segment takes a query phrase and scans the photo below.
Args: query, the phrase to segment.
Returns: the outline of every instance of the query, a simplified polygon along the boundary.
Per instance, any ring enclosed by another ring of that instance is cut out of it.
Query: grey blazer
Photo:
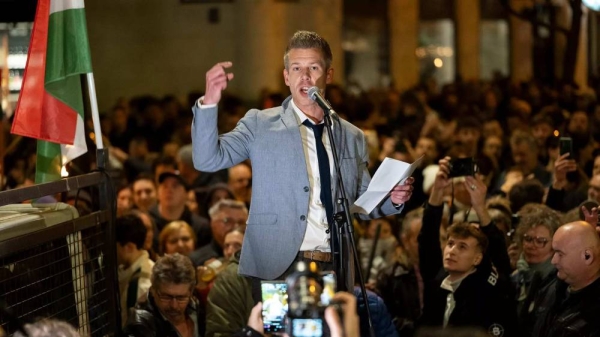
[[[281,276],[295,259],[305,235],[309,205],[309,180],[298,120],[290,104],[291,96],[283,102],[282,106],[264,110],[252,109],[239,121],[235,129],[219,136],[217,129],[217,108],[205,109],[193,108],[194,116],[192,127],[193,159],[195,168],[201,171],[211,172],[230,167],[248,159],[252,162],[252,196],[239,270],[240,274],[270,280]],[[333,119],[335,139],[341,163],[341,169],[350,205],[367,189],[370,179],[367,167],[368,156],[366,139],[362,131],[336,115]],[[393,205],[388,196],[365,220],[402,212]],[[336,196],[336,177],[332,176],[332,196]]]

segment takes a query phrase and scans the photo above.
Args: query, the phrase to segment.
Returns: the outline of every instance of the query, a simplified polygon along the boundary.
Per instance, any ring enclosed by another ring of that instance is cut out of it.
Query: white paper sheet
[[[414,171],[421,163],[423,155],[411,164],[391,158],[385,158],[374,175],[367,189],[355,202],[351,207],[351,213],[358,213],[367,214],[371,213],[376,206],[385,198],[396,185],[401,184],[412,175]]]

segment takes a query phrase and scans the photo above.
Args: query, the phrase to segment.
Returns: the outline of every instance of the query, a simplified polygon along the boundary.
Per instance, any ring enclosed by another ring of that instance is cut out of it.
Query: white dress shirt
[[[330,246],[329,242],[330,234],[326,233],[328,226],[326,211],[324,206],[320,199],[321,187],[320,176],[315,138],[312,130],[302,124],[307,119],[313,123],[295,104],[292,98],[290,103],[299,120],[299,125],[306,162],[310,188],[309,210],[307,216],[307,225],[304,238],[300,248],[301,251],[308,251],[317,250],[326,252],[330,251]],[[326,127],[323,133],[323,143],[328,154],[329,159],[330,173],[332,177],[334,168],[333,157],[328,135],[328,131]],[[333,178],[330,183],[334,183]]]
[[[310,187],[310,191],[309,208],[307,216],[307,226],[304,238],[300,248],[301,251],[308,251],[317,250],[325,252],[330,252],[330,243],[329,245],[330,234],[326,233],[328,226],[326,212],[325,208],[320,199],[321,188],[319,168],[314,133],[302,124],[307,118],[312,124],[312,121],[297,107],[292,99],[290,103],[298,118],[301,137],[305,156]],[[333,178],[334,169],[333,156],[328,136],[328,131],[326,127],[323,133],[323,142],[329,158],[330,173]],[[203,97],[196,102],[197,106],[201,109],[213,108],[217,104],[212,104],[208,105],[202,104]],[[336,183],[331,178],[331,184]]]

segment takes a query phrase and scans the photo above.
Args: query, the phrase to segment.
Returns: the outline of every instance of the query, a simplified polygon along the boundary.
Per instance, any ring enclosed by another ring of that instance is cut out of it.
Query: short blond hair
[[[191,236],[194,243],[194,248],[198,240],[197,239],[196,234],[192,227],[186,222],[181,220],[177,220],[169,223],[162,229],[159,235],[159,253],[164,255],[166,247],[166,242],[169,236],[183,228],[187,229]]]

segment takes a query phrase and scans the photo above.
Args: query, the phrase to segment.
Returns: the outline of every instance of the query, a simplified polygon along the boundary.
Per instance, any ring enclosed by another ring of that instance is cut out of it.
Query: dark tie
[[[307,119],[302,123],[313,131],[315,139],[320,177],[321,189],[320,198],[325,208],[328,222],[331,226],[333,219],[333,209],[331,189],[331,181],[329,159],[326,149],[322,140],[323,132],[325,124],[319,124],[315,125]]]

